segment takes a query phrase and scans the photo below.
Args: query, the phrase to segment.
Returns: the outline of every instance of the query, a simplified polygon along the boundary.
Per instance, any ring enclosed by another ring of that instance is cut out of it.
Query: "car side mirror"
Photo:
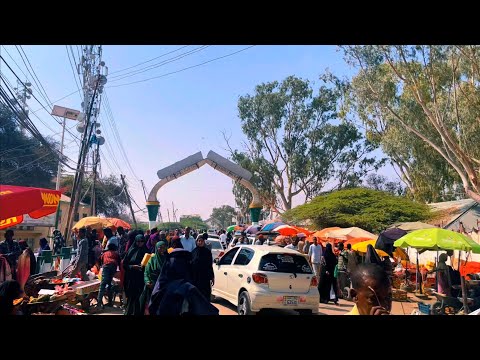
[[[214,263],[218,265],[219,263],[219,258],[215,258],[214,261]]]

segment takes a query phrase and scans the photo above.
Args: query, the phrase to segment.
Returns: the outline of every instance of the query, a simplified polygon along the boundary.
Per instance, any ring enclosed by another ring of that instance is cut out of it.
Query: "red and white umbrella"
[[[24,187],[8,185],[0,185],[0,229],[11,227],[23,222],[23,215],[28,214],[31,218],[36,219],[55,213],[59,204],[61,196],[61,192],[56,190],[30,187]]]

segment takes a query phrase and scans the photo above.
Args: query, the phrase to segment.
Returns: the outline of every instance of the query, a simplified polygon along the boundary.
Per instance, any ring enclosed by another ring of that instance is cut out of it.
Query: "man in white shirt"
[[[323,254],[322,247],[322,246],[318,244],[317,239],[316,237],[313,237],[313,244],[309,246],[308,255],[309,261],[312,266],[314,273],[318,280],[320,278],[321,266],[321,259]]]
[[[226,242],[227,236],[225,230],[222,230],[222,232],[219,238],[221,243],[224,248],[226,248]]]
[[[191,229],[188,226],[185,230],[185,235],[180,238],[181,243],[184,249],[190,252],[194,251],[193,250],[196,246],[196,242],[194,238],[190,236]]]

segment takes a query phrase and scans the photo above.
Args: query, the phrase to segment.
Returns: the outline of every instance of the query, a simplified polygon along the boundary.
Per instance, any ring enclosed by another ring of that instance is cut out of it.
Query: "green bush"
[[[297,207],[283,214],[283,218],[288,221],[297,222],[309,219],[314,223],[317,228],[332,227],[332,226],[347,227],[355,226],[373,232],[377,233],[384,230],[392,224],[398,222],[417,221],[426,220],[432,217],[431,211],[427,205],[411,201],[405,197],[401,196],[395,196],[386,192],[362,188],[353,188],[355,189],[340,190],[316,197],[309,203]]]

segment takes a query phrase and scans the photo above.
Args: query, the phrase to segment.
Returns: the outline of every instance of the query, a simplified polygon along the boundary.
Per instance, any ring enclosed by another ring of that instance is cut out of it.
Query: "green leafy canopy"
[[[363,188],[350,189],[335,191],[328,194],[319,196],[315,198],[309,203],[297,207],[282,215],[285,219],[296,222],[308,219],[312,220],[318,228],[337,226],[342,227],[350,227],[355,226],[373,232],[377,233],[385,229],[393,223],[398,222],[419,221],[429,219],[431,216],[430,210],[427,205],[414,202],[403,196],[395,196],[386,192]]]

